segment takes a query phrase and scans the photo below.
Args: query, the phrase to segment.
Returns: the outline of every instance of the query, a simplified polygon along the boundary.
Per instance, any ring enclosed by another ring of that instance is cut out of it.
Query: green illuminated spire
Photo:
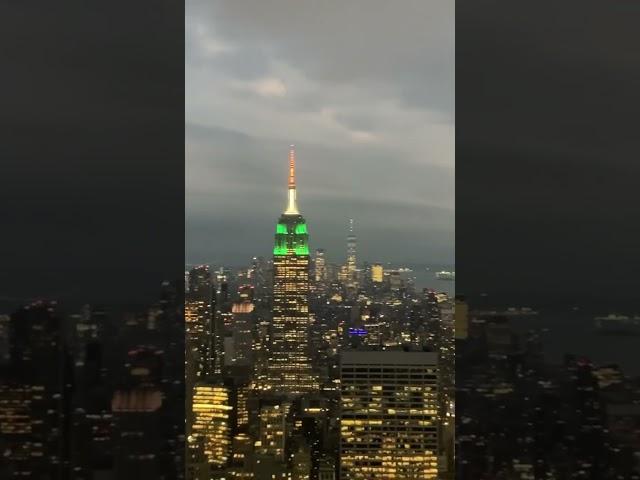
[[[296,198],[295,161],[295,149],[291,144],[289,154],[288,200],[288,205],[279,222],[276,227],[274,255],[280,256],[289,254],[294,255],[309,255],[308,238],[308,234],[306,222],[299,212],[297,207]]]

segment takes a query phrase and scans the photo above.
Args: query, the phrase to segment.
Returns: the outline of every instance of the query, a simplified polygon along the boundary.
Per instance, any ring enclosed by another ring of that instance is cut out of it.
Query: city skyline
[[[454,255],[453,100],[453,7],[447,2],[415,3],[401,12],[383,7],[388,15],[354,5],[341,9],[317,9],[318,21],[311,21],[308,9],[289,4],[285,19],[259,4],[221,2],[215,6],[193,1],[187,7],[186,70],[186,263],[243,263],[254,254],[268,256],[272,229],[268,214],[282,207],[281,180],[285,173],[281,160],[289,144],[296,144],[299,160],[299,181],[306,193],[301,205],[313,226],[312,249],[324,248],[330,261],[343,261],[344,246],[351,217],[356,222],[360,257],[383,262],[452,263]],[[329,37],[343,45],[340,50],[324,51],[323,42]],[[363,19],[367,32],[351,30],[350,26]],[[380,40],[373,30],[383,28],[392,35]],[[362,45],[362,32],[372,45]]]
[[[196,480],[235,478],[314,480],[339,480],[439,478],[445,480],[453,478],[453,308],[453,298],[447,293],[418,285],[404,269],[386,269],[380,264],[358,266],[358,238],[351,218],[345,240],[346,261],[341,265],[326,264],[323,250],[316,251],[312,258],[309,246],[310,232],[302,206],[298,205],[296,147],[289,144],[286,198],[273,234],[273,257],[251,259],[251,266],[237,269],[202,265],[185,270],[186,369],[187,409],[187,479]],[[432,288],[437,277],[431,276]]]
[[[84,480],[640,480],[640,310],[634,281],[639,270],[637,214],[640,140],[634,120],[640,79],[638,7],[630,2],[502,2],[491,0],[323,0],[191,0],[184,2],[47,3],[5,2],[0,6],[6,55],[0,216],[3,228],[0,298],[0,479]]]

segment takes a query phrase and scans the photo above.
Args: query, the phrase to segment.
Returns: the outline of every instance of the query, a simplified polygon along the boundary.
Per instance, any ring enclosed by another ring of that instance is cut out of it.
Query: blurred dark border
[[[640,136],[637,127],[640,75],[637,48],[640,43],[640,5],[633,2],[570,1],[515,2],[500,0],[456,0],[456,272],[457,314],[456,369],[457,479],[536,478],[639,478],[640,400],[638,358],[640,321],[632,318],[640,313],[636,276],[640,269],[640,231],[637,227]],[[598,317],[616,314],[612,321]]]
[[[472,296],[487,293],[499,301],[565,305],[576,304],[607,309],[610,304],[633,304],[637,297],[635,280],[640,264],[637,253],[640,231],[635,225],[638,209],[637,179],[640,175],[640,162],[635,160],[640,144],[637,132],[638,85],[640,81],[640,66],[637,60],[639,5],[633,2],[568,1],[514,2],[499,0],[459,0],[456,4],[456,220],[457,290]]]
[[[184,2],[162,0],[135,2],[3,2],[0,6],[0,48],[2,55],[0,126],[0,411],[2,416],[0,478],[182,478],[184,474],[184,330],[182,318],[184,251]]]
[[[181,274],[184,254],[184,2],[167,1],[116,3],[66,2],[62,4],[46,2],[4,2],[0,7],[0,42],[3,52],[2,87],[4,95],[0,115],[0,143],[2,147],[2,174],[0,178],[0,217],[2,221],[2,267],[0,271],[1,302],[46,297],[60,300],[129,303],[147,302],[157,297],[159,282]]]

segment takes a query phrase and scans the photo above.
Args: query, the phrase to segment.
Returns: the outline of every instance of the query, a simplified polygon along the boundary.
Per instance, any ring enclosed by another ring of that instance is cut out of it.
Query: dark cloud
[[[156,298],[160,282],[166,278],[180,278],[183,244],[183,138],[181,134],[184,96],[182,11],[174,2],[160,1],[151,10],[142,5],[130,5],[125,14],[119,7],[72,2],[64,6],[42,3],[37,6],[5,2],[0,8],[3,27],[0,31],[4,62],[2,81],[5,94],[0,112],[0,139],[3,171],[0,177],[0,217],[2,221],[0,292],[18,298],[44,295],[72,301],[143,301]]]
[[[638,266],[634,249],[640,239],[632,218],[637,217],[638,198],[635,178],[640,174],[640,164],[634,160],[639,148],[635,122],[640,73],[634,52],[638,43],[637,10],[630,3],[562,2],[527,4],[484,0],[457,2],[457,75],[456,176],[458,289],[470,292],[488,291],[525,301],[580,303],[595,301],[614,303],[635,296],[633,283]]]
[[[454,52],[454,4],[446,0],[404,0],[401,6],[382,0],[363,0],[346,3],[336,0],[321,3],[280,0],[273,2],[250,1],[244,2],[192,2],[187,5],[187,15],[199,22],[207,22],[219,37],[241,45],[257,45],[272,52],[273,57],[296,66],[313,78],[326,83],[361,84],[396,91],[411,106],[419,105],[437,108],[450,115],[452,111],[454,94],[453,74]]]

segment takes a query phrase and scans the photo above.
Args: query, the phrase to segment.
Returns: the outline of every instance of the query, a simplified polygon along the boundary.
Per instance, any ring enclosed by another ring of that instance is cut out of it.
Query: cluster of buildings
[[[543,354],[544,346],[539,329],[522,331],[513,324],[521,320],[510,311],[500,312],[470,311],[464,300],[459,300],[456,342],[456,393],[458,429],[456,433],[457,475],[461,480],[502,479],[532,480],[537,479],[640,479],[640,380],[625,376],[619,365],[596,365],[588,358],[566,353],[561,362],[551,363]],[[568,338],[566,352],[574,348]]]
[[[365,264],[359,269],[353,221],[348,229],[346,262],[339,266],[331,264],[322,248],[310,254],[307,224],[296,204],[295,153],[292,147],[289,154],[288,206],[277,222],[272,261],[255,257],[249,267],[233,269],[194,266],[185,275],[187,430],[187,478],[194,480],[215,479],[297,479],[301,480],[453,478],[453,430],[454,318],[453,301],[445,294],[429,290],[417,291],[407,270],[386,268],[381,264]]]
[[[181,286],[167,283],[163,285],[159,303],[137,313],[123,313],[86,305],[76,313],[67,313],[56,302],[34,302],[0,317],[0,410],[0,478],[76,479],[80,480],[157,478],[158,479],[184,478],[184,394],[183,357],[184,345]]]
[[[358,262],[354,222],[350,223],[344,265],[332,265],[322,249],[310,253],[307,223],[296,207],[295,154],[291,149],[287,207],[277,222],[272,259],[254,258],[249,266],[240,268],[191,267],[187,270],[184,283],[164,283],[158,303],[133,310],[91,306],[63,308],[54,302],[33,302],[0,318],[0,478],[75,479],[79,480],[136,479],[294,479],[298,480],[453,479],[453,448],[454,304],[446,293],[417,289],[408,270]]]

